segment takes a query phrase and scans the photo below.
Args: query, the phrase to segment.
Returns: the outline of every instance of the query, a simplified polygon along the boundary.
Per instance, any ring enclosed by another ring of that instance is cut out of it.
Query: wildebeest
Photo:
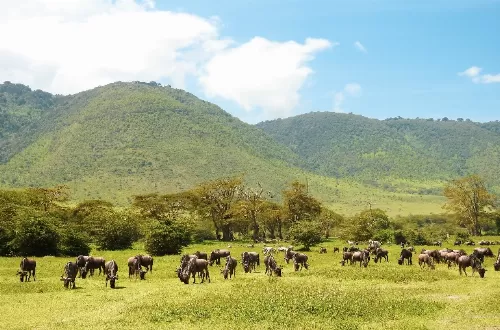
[[[225,280],[226,279],[227,279],[229,274],[229,276],[230,280],[231,279],[233,275],[235,278],[235,274],[237,265],[237,260],[231,257],[232,256],[227,256],[229,257],[226,257],[226,263],[224,269],[220,271],[223,275]]]
[[[357,251],[352,254],[352,263],[358,262],[359,260],[360,264],[360,268],[363,264],[364,267],[367,267],[368,263],[370,260],[370,254],[369,250],[363,250],[361,251]]]
[[[101,274],[101,270],[104,271],[106,262],[105,263],[105,259],[101,257],[97,257],[89,256],[85,264],[84,271],[89,273],[90,276],[93,276],[94,272],[95,269],[99,269],[99,275]]]
[[[484,257],[494,257],[494,253],[492,252],[491,248],[487,247],[485,248],[475,248],[473,252],[473,254],[477,256],[481,262],[484,262]]]
[[[277,266],[277,265],[276,261],[272,255],[269,255],[264,258],[264,263],[266,267],[265,274],[267,274],[270,276],[272,276],[273,272],[276,276],[281,277],[282,275],[282,268]]]
[[[65,266],[63,271],[63,275],[62,275],[60,280],[65,282],[64,283],[64,287],[66,288],[71,287],[69,288],[74,289],[76,287],[75,280],[76,277],[78,272],[78,267],[76,262],[68,262]]]
[[[435,263],[440,263],[440,254],[438,250],[432,250],[422,249],[421,254],[427,254],[431,257],[433,258]]]
[[[20,264],[20,268],[17,273],[17,275],[20,275],[20,280],[21,282],[28,281],[30,280],[31,276],[33,276],[33,280],[36,281],[36,261],[25,257],[21,260]]]
[[[404,261],[406,258],[408,266],[409,265],[412,265],[412,252],[411,252],[407,249],[402,249],[400,254],[400,258],[398,259],[398,263],[399,265],[403,265],[404,263]]]
[[[500,269],[500,249],[499,249],[496,261],[494,264],[494,269],[495,271],[499,271]]]
[[[205,252],[196,251],[194,254],[195,255],[200,259],[208,260],[208,254]]]
[[[461,276],[462,274],[462,269],[467,277],[466,269],[468,266],[472,267],[472,275],[474,275],[474,272],[478,272],[481,278],[484,278],[485,273],[486,269],[483,267],[481,262],[477,256],[473,254],[466,256],[460,256],[458,259],[459,272]]]
[[[334,247],[333,252],[333,253],[340,252],[340,251],[339,247]]]
[[[193,278],[193,283],[196,283],[196,274],[201,272],[202,276],[201,282],[203,283],[205,278],[207,278],[210,284],[210,277],[208,268],[209,262],[204,259],[193,258],[189,258],[186,254],[183,259],[181,266],[178,270],[178,276],[181,281],[186,284],[189,284],[189,279],[191,275]]]
[[[343,260],[345,265],[345,261],[348,261],[351,265],[353,262],[353,253],[355,252],[344,251],[343,253],[343,257],[342,262]]]
[[[90,256],[86,256],[80,255],[76,258],[76,262],[78,269],[78,277],[80,277],[84,279],[86,278],[87,272],[85,269],[85,265],[89,257]]]
[[[377,248],[375,251],[375,255],[374,262],[376,263],[380,260],[381,262],[383,257],[388,263],[388,250],[383,249],[381,248]]]
[[[376,250],[376,249],[381,247],[381,242],[379,241],[369,240],[368,250],[373,251],[371,250]]]
[[[217,249],[213,251],[212,250],[209,261],[209,265],[212,266],[215,261],[216,265],[220,265],[220,258],[224,258],[231,255],[229,250],[219,249]]]
[[[141,267],[140,260],[137,255],[133,257],[130,257],[127,262],[128,266],[129,274],[129,278],[134,275],[135,275],[136,279],[139,274],[140,276]]]
[[[118,276],[117,271],[118,273],[118,268],[117,264],[113,259],[105,264],[104,270],[106,287],[107,287],[108,279],[110,282],[110,286],[111,288],[115,288],[115,281],[118,280]]]
[[[319,253],[322,254],[327,253],[327,249],[325,247],[321,247]]]
[[[429,254],[421,253],[418,257],[418,261],[420,268],[425,267],[426,264],[430,269],[435,269],[433,259]]]
[[[300,267],[300,271],[303,267],[307,269],[308,269],[308,262],[307,264],[308,257],[306,254],[300,253],[295,253],[293,257],[294,267],[295,271],[299,271],[299,267]]]
[[[462,242],[461,240],[457,240],[454,242],[454,246],[459,246],[463,243]]]
[[[149,270],[152,274],[154,259],[149,255],[144,255],[140,254],[136,256],[138,258],[140,267],[145,267],[148,272]]]
[[[481,245],[491,245],[491,242],[486,240],[485,242],[485,240],[481,240],[478,244]]]
[[[357,247],[355,246],[352,246],[348,247],[343,247],[343,252],[352,252],[359,251],[361,250]]]
[[[466,240],[465,245],[470,246],[474,246],[475,244],[475,242],[473,241],[467,241]]]
[[[442,242],[440,241],[434,241],[432,244],[432,245],[441,247],[442,246]]]
[[[358,245],[358,242],[356,241],[347,240],[346,243],[352,246],[354,245]]]
[[[285,252],[284,257],[285,262],[288,264],[291,259],[293,259],[293,256],[298,252],[293,251],[292,248],[293,247],[288,247]]]
[[[275,249],[272,247],[263,247],[263,254],[266,255],[270,254],[275,252]]]
[[[245,273],[251,272],[253,269],[255,272],[256,265],[260,267],[260,257],[258,253],[256,252],[243,252],[242,255],[242,265],[244,269]]]

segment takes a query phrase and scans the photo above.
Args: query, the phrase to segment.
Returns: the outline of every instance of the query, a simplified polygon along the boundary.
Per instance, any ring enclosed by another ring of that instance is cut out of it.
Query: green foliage
[[[118,212],[108,214],[107,218],[103,221],[102,226],[97,232],[95,237],[97,245],[99,249],[112,250],[121,250],[131,248],[133,243],[139,238],[140,234],[139,227],[136,221],[131,217],[125,214]]]
[[[54,256],[59,254],[58,244],[60,240],[60,236],[53,224],[55,220],[47,216],[33,216],[20,221],[18,229],[12,242],[12,249],[16,254],[24,256],[43,256],[50,255]]]
[[[291,227],[289,233],[291,239],[295,242],[302,244],[305,250],[310,250],[310,246],[311,247],[320,243],[323,241],[323,230],[321,224],[317,221],[312,221],[304,220],[295,222]]]
[[[75,229],[67,229],[61,232],[61,238],[59,250],[62,255],[67,256],[90,255],[91,248],[89,244],[90,240],[85,234]]]
[[[145,248],[148,253],[152,255],[161,256],[166,255],[179,254],[183,247],[187,246],[191,241],[191,234],[188,228],[181,224],[169,221],[157,222],[150,230],[145,239]]]

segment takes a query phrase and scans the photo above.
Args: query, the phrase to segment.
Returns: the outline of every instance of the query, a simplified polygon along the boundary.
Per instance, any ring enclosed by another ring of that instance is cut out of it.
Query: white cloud
[[[366,53],[367,51],[367,50],[361,42],[357,41],[354,44],[354,46],[360,51]]]
[[[349,83],[345,85],[343,90],[334,94],[334,102],[333,111],[336,112],[345,112],[342,106],[346,98],[346,96],[354,97],[358,97],[361,93],[362,88],[359,84],[355,83]]]
[[[462,72],[458,73],[459,76],[465,76],[471,78],[474,83],[480,83],[484,84],[495,83],[500,83],[500,74],[486,74],[480,75],[482,68],[475,66],[473,66]]]

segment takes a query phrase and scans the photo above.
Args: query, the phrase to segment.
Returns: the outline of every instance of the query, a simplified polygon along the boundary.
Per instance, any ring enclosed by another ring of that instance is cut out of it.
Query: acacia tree
[[[479,235],[481,231],[480,226],[480,218],[485,212],[487,207],[494,207],[495,197],[487,191],[483,179],[476,175],[473,175],[458,179],[453,180],[445,186],[443,193],[448,200],[442,208],[455,212],[459,219],[461,225],[465,226],[472,235]]]
[[[253,239],[256,243],[258,241],[260,233],[259,219],[261,215],[266,209],[266,201],[263,196],[265,195],[264,191],[259,182],[258,187],[259,188],[241,187],[239,194],[240,199],[237,206],[239,213],[242,214],[245,219],[250,222],[253,230]]]
[[[284,209],[287,214],[287,218],[292,224],[295,222],[305,220],[310,220],[316,218],[321,212],[321,203],[313,197],[309,195],[306,185],[302,184],[295,180],[291,185],[290,189],[284,190],[283,193]]]
[[[265,200],[262,206],[261,222],[263,226],[269,233],[269,237],[272,239],[276,238],[277,234],[279,239],[283,239],[282,227],[283,223],[284,213],[283,207],[279,204],[268,200]]]

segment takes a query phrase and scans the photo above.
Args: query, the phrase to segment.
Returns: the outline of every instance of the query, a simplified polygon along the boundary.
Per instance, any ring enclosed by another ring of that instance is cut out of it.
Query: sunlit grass
[[[340,253],[332,254],[333,246],[342,247],[342,242],[331,241],[322,245],[328,249],[328,254],[318,254],[318,247],[309,253],[310,270],[294,272],[292,264],[285,265],[281,253],[275,257],[285,268],[282,279],[265,276],[263,262],[256,273],[245,274],[239,264],[235,279],[223,280],[219,266],[210,267],[211,283],[185,285],[178,280],[174,271],[179,263],[179,256],[156,257],[153,273],[146,274],[146,281],[127,278],[126,259],[141,251],[140,246],[133,250],[123,251],[94,251],[93,255],[117,260],[119,267],[118,289],[106,288],[103,275],[76,281],[77,290],[65,289],[59,279],[65,262],[73,258],[37,258],[37,282],[21,283],[15,274],[21,258],[0,258],[0,309],[3,317],[2,329],[71,329],[83,327],[87,329],[157,329],[192,329],[196,328],[215,329],[439,329],[482,329],[500,325],[500,306],[495,302],[500,293],[500,272],[493,272],[493,258],[486,259],[485,265],[488,270],[485,278],[460,276],[456,268],[449,269],[444,265],[437,265],[436,270],[420,269],[414,255],[414,266],[399,266],[396,262],[400,249],[397,245],[389,246],[389,263],[369,264],[368,269],[357,266],[340,267]],[[247,249],[247,243],[231,242],[232,255],[240,260],[242,251],[251,250],[261,252],[263,243]],[[203,251],[208,252],[217,247],[228,248],[226,243],[209,242],[191,246],[185,252]],[[473,247],[466,247],[469,253]]]

